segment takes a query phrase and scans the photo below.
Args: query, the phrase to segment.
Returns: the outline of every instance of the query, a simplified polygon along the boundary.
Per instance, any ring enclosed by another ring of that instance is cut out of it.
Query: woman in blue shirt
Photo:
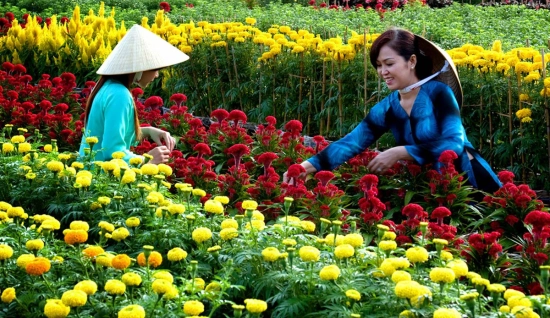
[[[144,88],[157,77],[160,69],[189,60],[188,56],[155,34],[138,25],[134,25],[126,34],[103,63],[97,72],[101,77],[88,98],[85,116],[85,131],[80,148],[80,156],[85,157],[85,149],[90,147],[86,142],[86,138],[93,136],[98,138],[98,142],[93,149],[95,153],[94,160],[105,161],[112,159],[113,152],[125,152],[125,162],[138,155],[131,152],[130,148],[135,142],[143,137],[149,137],[160,146],[153,149],[148,153],[152,156],[150,163],[162,163],[167,161],[175,145],[175,140],[168,132],[152,127],[140,127],[137,111],[130,89],[132,83]]]
[[[392,28],[383,33],[373,42],[370,52],[370,61],[386,84],[393,92],[372,108],[368,114],[352,132],[301,164],[306,171],[302,176],[322,170],[332,170],[368,148],[385,132],[391,131],[398,145],[379,153],[369,164],[367,168],[374,173],[383,173],[393,166],[398,160],[414,160],[419,164],[436,163],[443,150],[453,150],[458,156],[455,165],[458,171],[465,172],[470,184],[479,189],[491,193],[499,189],[501,184],[489,165],[473,147],[467,138],[460,116],[459,106],[462,102],[462,92],[455,67],[447,53],[434,44],[406,30]],[[288,182],[285,172],[283,181]]]

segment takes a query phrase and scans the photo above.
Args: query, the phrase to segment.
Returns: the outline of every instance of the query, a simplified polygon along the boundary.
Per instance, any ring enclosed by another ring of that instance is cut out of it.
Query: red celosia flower
[[[257,161],[258,163],[263,165],[264,167],[264,174],[271,165],[274,160],[278,159],[278,155],[276,153],[270,152],[266,152],[257,157]]]
[[[277,121],[275,117],[273,116],[267,116],[265,119],[268,124],[268,125],[275,126]]]
[[[42,100],[39,105],[40,108],[45,112],[46,112],[52,107],[52,103],[48,100]]]
[[[299,178],[301,174],[306,172],[305,168],[302,165],[298,164],[291,164],[293,165],[289,166],[287,173],[288,178],[294,179]]]
[[[451,211],[448,208],[444,207],[438,207],[434,209],[431,214],[431,219],[437,219],[437,223],[438,225],[442,225],[443,223],[443,219],[451,215]]]
[[[14,70],[14,64],[13,64],[9,62],[5,62],[3,63],[2,64],[2,69],[3,69],[7,72],[9,73],[10,72]]]
[[[242,111],[238,110],[232,110],[229,114],[227,119],[234,122],[234,126],[237,127],[240,121],[243,124],[247,122],[247,118],[246,114]]]
[[[533,226],[533,232],[540,232],[544,226],[549,225],[550,225],[550,213],[537,210],[536,210],[529,212],[526,216],[524,220],[525,223]]]
[[[181,104],[186,102],[187,100],[187,96],[183,94],[179,93],[176,93],[171,96],[169,100],[174,102],[178,107],[182,105]]]
[[[69,23],[70,22],[69,18],[68,18],[65,16],[63,16],[60,20],[60,22],[62,25],[66,23]]]
[[[151,96],[145,100],[144,106],[147,108],[155,109],[161,107],[164,103],[161,97],[159,96]]]
[[[21,103],[21,107],[24,108],[27,112],[33,109],[35,106],[34,104],[28,101]]]
[[[513,183],[515,177],[514,173],[510,171],[504,170],[505,171],[501,171],[498,173],[498,177],[502,184]]]
[[[229,117],[229,113],[227,110],[223,109],[217,109],[213,111],[212,112],[210,116],[212,118],[216,118],[217,122],[220,123],[224,120]]]
[[[334,173],[333,173],[330,171],[320,171],[316,173],[314,177],[318,180],[319,180],[322,185],[322,186],[326,186],[330,181],[332,179],[335,177]]]
[[[302,131],[303,127],[302,123],[300,121],[296,120],[290,120],[289,122],[285,124],[285,130],[293,134],[298,133],[298,134]]]
[[[25,67],[21,64],[18,64],[14,66],[14,72],[17,72],[21,74],[25,74],[27,71]]]
[[[133,95],[134,99],[136,99],[143,95],[143,93],[144,93],[142,89],[138,87],[131,89],[132,97]]]
[[[414,218],[421,216],[425,213],[424,209],[419,205],[414,203],[410,203],[404,207],[401,213],[411,219]]]
[[[67,104],[63,103],[58,103],[54,108],[55,112],[59,114],[64,114],[69,108],[69,106]]]
[[[14,20],[15,18],[14,14],[12,12],[9,12],[5,13],[5,16],[10,22]]]
[[[451,164],[453,161],[454,160],[458,158],[457,154],[454,151],[450,150],[446,150],[441,153],[441,154],[438,161],[446,165]]]
[[[168,13],[168,12],[172,11],[171,10],[170,6],[168,2],[161,2],[159,6],[160,6],[160,10],[161,9]]]
[[[242,156],[246,155],[250,153],[250,150],[248,146],[243,144],[236,144],[226,149],[227,153],[232,155],[235,161],[235,166],[238,170]]]
[[[200,158],[201,157],[205,155],[211,155],[211,148],[205,143],[197,143],[193,148],[193,150],[198,152]]]

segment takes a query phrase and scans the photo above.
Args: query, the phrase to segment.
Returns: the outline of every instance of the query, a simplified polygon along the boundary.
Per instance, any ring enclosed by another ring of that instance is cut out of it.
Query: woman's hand
[[[153,127],[147,126],[149,127],[143,127],[141,128],[144,135],[144,136],[149,137],[159,146],[163,144],[171,151],[173,150],[176,144],[176,139],[171,136],[169,132]]]
[[[298,178],[305,180],[308,174],[313,173],[314,173],[318,170],[310,163],[311,162],[305,161],[300,164],[305,168],[305,171],[307,172],[300,174],[300,176]],[[288,171],[283,174],[283,183],[287,183],[290,181],[287,175],[288,173]]]
[[[371,173],[381,174],[385,172],[393,166],[397,161],[402,160],[411,160],[413,159],[408,153],[404,146],[397,146],[399,147],[394,147],[382,152],[378,153],[378,155],[370,161],[367,167]]]
[[[158,146],[148,152],[148,154],[154,157],[148,162],[154,164],[164,163],[168,161],[171,151],[165,146]]]

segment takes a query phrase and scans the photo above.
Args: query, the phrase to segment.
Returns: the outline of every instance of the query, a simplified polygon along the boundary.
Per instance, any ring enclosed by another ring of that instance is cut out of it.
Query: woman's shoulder
[[[436,80],[430,80],[422,86],[429,90],[430,91],[437,92],[447,90],[451,90],[451,88],[446,84],[440,81]]]

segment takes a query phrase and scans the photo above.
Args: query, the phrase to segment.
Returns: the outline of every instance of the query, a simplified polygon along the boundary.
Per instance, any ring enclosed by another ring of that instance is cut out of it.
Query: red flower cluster
[[[159,4],[161,10],[163,10],[167,13],[171,11],[171,10],[170,6],[168,2],[164,2],[164,1]]]
[[[359,199],[358,204],[361,210],[360,219],[360,226],[365,227],[369,230],[373,230],[372,228],[382,219],[384,210],[386,212],[386,206],[378,197],[378,177],[372,174],[368,174],[359,179],[359,186],[364,195]]]
[[[471,260],[474,258],[478,260],[483,259],[489,258],[494,260],[498,258],[500,252],[502,252],[502,245],[498,243],[498,238],[502,235],[498,232],[494,231],[493,232],[479,233],[475,233],[470,235],[468,239],[468,243],[469,247],[463,250],[460,255],[464,256],[467,260]]]

